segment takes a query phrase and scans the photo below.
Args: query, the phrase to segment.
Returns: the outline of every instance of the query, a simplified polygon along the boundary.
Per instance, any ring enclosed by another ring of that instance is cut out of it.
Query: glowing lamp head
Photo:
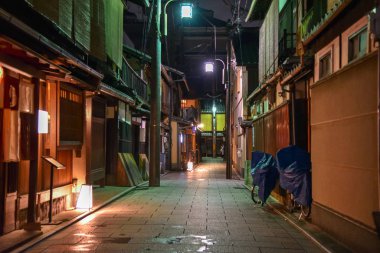
[[[208,62],[206,63],[205,64],[205,72],[213,72],[214,67],[213,63],[209,62]]]
[[[182,3],[181,6],[181,18],[192,18],[192,4],[190,3]]]

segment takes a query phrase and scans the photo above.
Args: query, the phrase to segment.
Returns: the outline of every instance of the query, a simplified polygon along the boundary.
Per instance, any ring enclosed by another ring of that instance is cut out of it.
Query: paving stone
[[[198,166],[192,173],[180,172],[170,173],[161,179],[161,187],[150,188],[146,191],[137,191],[127,195],[96,213],[31,248],[29,252],[68,252],[72,251],[107,252],[243,252],[320,252],[319,248],[301,233],[293,228],[269,209],[253,205],[249,191],[242,189],[242,182],[237,180],[226,180],[224,163],[206,163]]]

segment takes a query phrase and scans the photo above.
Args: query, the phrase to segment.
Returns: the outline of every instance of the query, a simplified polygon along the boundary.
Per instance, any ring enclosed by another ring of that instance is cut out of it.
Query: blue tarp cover
[[[312,200],[311,195],[311,176],[310,172],[311,168],[311,162],[309,153],[302,149],[296,146],[290,146],[277,151],[277,167],[280,174],[280,186],[285,189],[292,193],[297,203],[307,206],[311,204]]]
[[[253,180],[253,185],[259,186],[258,195],[261,201],[265,202],[274,188],[278,177],[278,172],[276,166],[276,162],[273,156],[269,154],[258,151],[254,151],[256,152],[252,152],[251,167],[251,173]]]

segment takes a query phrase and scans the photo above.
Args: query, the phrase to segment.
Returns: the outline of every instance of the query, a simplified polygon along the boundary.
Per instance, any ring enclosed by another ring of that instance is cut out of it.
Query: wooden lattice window
[[[60,91],[60,128],[59,135],[60,145],[81,145],[83,141],[83,97],[81,91],[71,87],[67,85],[61,84]]]

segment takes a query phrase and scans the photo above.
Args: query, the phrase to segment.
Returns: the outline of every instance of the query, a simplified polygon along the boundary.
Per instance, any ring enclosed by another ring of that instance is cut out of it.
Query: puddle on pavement
[[[155,242],[157,242],[163,244],[179,244],[182,240],[186,240],[188,242],[192,244],[202,244],[207,245],[199,248],[198,252],[204,252],[202,251],[206,250],[206,246],[217,244],[215,243],[217,242],[211,239],[206,236],[188,235],[190,236],[176,236],[165,238],[157,237],[152,240]]]
[[[208,248],[205,246],[200,247],[197,251],[198,252],[203,252]]]

